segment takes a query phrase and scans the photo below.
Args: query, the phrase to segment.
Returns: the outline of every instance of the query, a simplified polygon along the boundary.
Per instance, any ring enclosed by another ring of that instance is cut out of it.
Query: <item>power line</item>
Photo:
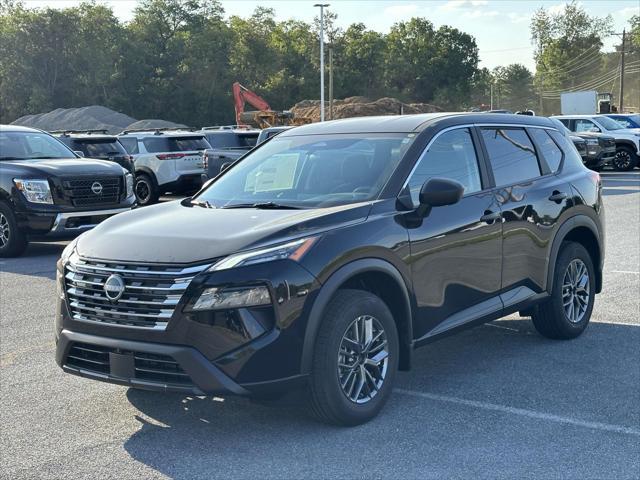
[[[566,63],[562,66],[551,70],[545,70],[544,73],[545,75],[558,73],[562,73],[568,69],[572,68],[581,62],[586,54],[591,53],[591,50],[598,49],[598,54],[600,47],[597,45],[593,45]]]
[[[619,70],[617,68],[589,80],[581,84],[575,86],[550,90],[543,91],[543,93],[561,93],[567,91],[577,91],[585,88],[589,85],[595,82],[599,82],[605,79],[609,80],[611,75],[619,74]]]

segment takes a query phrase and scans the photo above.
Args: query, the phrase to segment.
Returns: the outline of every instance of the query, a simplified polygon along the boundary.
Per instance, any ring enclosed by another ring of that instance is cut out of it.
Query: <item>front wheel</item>
[[[0,202],[0,257],[13,257],[20,256],[24,251],[28,245],[28,241],[25,235],[19,228],[14,214],[11,208],[5,202]]]
[[[157,202],[159,198],[158,188],[152,178],[148,174],[140,173],[135,176],[134,190],[138,204],[141,206],[146,206]]]
[[[548,300],[533,309],[532,318],[536,330],[543,336],[553,339],[571,339],[580,335],[587,328],[593,308],[595,297],[595,273],[592,260],[588,252],[582,245],[574,242],[565,242],[561,247],[555,267],[553,288],[551,296]]]
[[[390,395],[399,360],[399,346],[397,330],[392,314],[386,304],[378,297],[370,292],[346,289],[338,291],[326,309],[314,349],[313,369],[310,382],[312,408],[317,417],[325,422],[346,426],[353,426],[367,422],[377,415]]]
[[[638,158],[636,154],[633,149],[627,146],[620,146],[617,150],[616,154],[612,162],[614,169],[620,171],[629,171],[633,169],[637,164]]]

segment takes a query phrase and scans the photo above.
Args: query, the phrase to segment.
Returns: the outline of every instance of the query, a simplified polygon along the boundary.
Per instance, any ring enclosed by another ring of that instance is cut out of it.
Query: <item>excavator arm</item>
[[[243,124],[241,117],[244,112],[245,103],[248,103],[256,109],[262,111],[271,111],[269,104],[262,98],[242,85],[238,82],[233,83],[233,93],[235,106],[236,122],[239,125]]]
[[[296,117],[291,111],[273,111],[267,102],[260,96],[245,87],[238,82],[233,83],[233,93],[237,125],[251,125],[260,128],[265,128],[278,125],[303,125],[311,122],[310,118],[302,117]],[[244,112],[245,103],[249,104],[257,110],[253,111]]]

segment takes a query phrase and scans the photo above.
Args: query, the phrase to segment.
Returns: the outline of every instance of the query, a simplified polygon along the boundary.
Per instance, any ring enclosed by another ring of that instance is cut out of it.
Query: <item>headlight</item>
[[[60,260],[63,265],[64,266],[69,260],[72,255],[75,251],[75,250],[78,240],[79,237],[77,237],[67,245],[62,252]]]
[[[30,203],[54,204],[51,194],[49,184],[47,180],[29,179],[14,179],[14,183],[16,186]]]
[[[597,146],[599,143],[600,142],[596,139],[587,139],[586,141],[588,145]]]
[[[299,261],[315,242],[318,237],[310,237],[267,248],[234,254],[218,262],[209,268],[209,271],[216,271],[255,264],[284,259],[290,259],[295,261]]]
[[[267,286],[251,286],[253,287],[215,288],[208,288],[203,291],[198,299],[193,306],[191,310],[211,310],[244,308],[254,306],[267,305],[271,303],[271,298]]]
[[[133,175],[132,175],[128,173],[125,175],[126,191],[126,197],[129,197],[133,195],[134,180]]]

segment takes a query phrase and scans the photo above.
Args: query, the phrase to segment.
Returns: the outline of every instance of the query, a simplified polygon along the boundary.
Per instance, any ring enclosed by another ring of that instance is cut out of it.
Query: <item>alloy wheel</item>
[[[613,160],[614,164],[617,168],[622,170],[626,169],[630,166],[631,162],[631,154],[628,152],[623,150],[618,152],[617,152]]]
[[[355,403],[361,404],[370,401],[381,390],[387,371],[389,359],[388,343],[387,336],[381,323],[376,318],[369,315],[364,315],[356,318],[346,330],[341,341],[338,357],[338,378],[342,391],[348,399]]]
[[[151,189],[147,182],[143,180],[138,180],[136,183],[135,193],[137,198],[140,203],[144,203],[148,202],[151,194]]]
[[[10,233],[10,229],[8,220],[4,214],[0,212],[0,248],[4,247],[9,243]]]
[[[568,320],[572,323],[579,323],[584,317],[588,308],[590,300],[590,283],[589,272],[584,262],[579,259],[575,259],[570,262],[567,268],[564,275],[562,287],[562,298],[565,314]]]

